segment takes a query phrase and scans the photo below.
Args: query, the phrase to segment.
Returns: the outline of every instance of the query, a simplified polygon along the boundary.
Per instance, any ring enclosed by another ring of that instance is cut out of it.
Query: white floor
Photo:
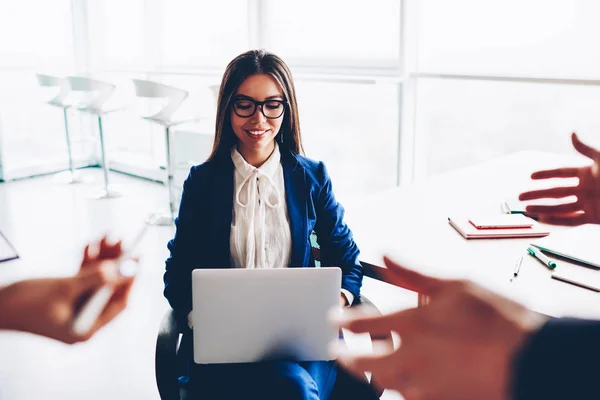
[[[132,291],[128,308],[113,322],[88,342],[71,346],[26,334],[7,332],[0,333],[0,399],[21,400],[39,399],[50,400],[89,399],[159,399],[154,378],[154,354],[156,333],[162,316],[169,307],[162,294],[164,261],[168,254],[166,244],[173,234],[173,227],[152,227],[139,247],[142,268]],[[100,185],[102,177],[99,170],[89,169],[81,171],[96,182],[80,185],[56,185],[50,176],[0,184],[0,229],[17,249],[21,259],[0,263],[0,284],[33,277],[72,275],[78,269],[84,244],[106,233],[122,238],[131,237],[139,228],[148,214],[167,205],[166,190],[162,185],[119,174],[111,174],[112,181],[120,185],[125,194],[122,198],[107,200],[93,200],[88,197],[89,190]],[[415,295],[366,279],[363,292],[385,311],[413,306],[416,301]],[[361,338],[354,338],[357,346],[369,345]],[[398,398],[395,394],[385,394],[386,399]]]

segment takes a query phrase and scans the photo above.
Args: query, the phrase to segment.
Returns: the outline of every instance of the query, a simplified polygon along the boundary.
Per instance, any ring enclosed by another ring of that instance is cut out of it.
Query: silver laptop
[[[199,364],[256,362],[274,360],[289,360],[302,361],[331,359],[328,349],[329,344],[338,338],[338,332],[328,321],[328,313],[340,305],[341,269],[333,267],[323,268],[234,269],[197,269],[192,272],[194,361]]]

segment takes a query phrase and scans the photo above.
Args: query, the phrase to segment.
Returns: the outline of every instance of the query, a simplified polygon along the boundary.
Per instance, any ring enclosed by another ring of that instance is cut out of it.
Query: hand
[[[525,339],[543,323],[545,319],[517,304],[470,282],[445,280],[428,277],[407,269],[386,258],[385,263],[388,269],[385,274],[390,283],[431,296],[431,302],[425,307],[406,310],[382,316],[359,316],[343,321],[340,326],[355,332],[369,332],[379,336],[394,330],[400,337],[401,345],[396,350],[383,354],[360,356],[343,355],[339,357],[340,364],[355,374],[365,371],[372,371],[372,377],[380,386],[400,391],[406,400],[437,398],[466,400],[473,399],[508,399],[512,362],[515,354]]]
[[[600,223],[600,151],[593,148],[581,142],[574,132],[572,136],[572,144],[578,152],[594,161],[592,165],[584,167],[576,167],[539,171],[532,174],[532,179],[569,178],[579,177],[579,183],[575,186],[567,186],[531,191],[520,194],[519,199],[524,201],[545,198],[562,198],[570,196],[576,196],[577,200],[571,203],[550,206],[538,205],[531,205],[526,208],[527,213],[537,217],[542,222],[559,225],[579,225],[589,223]]]
[[[348,301],[346,297],[342,292],[340,295],[340,307],[342,308],[346,308],[344,307],[348,306]]]
[[[89,244],[84,251],[84,257],[80,271],[76,276],[65,278],[33,279],[21,281],[0,289],[0,306],[1,310],[0,328],[24,331],[48,337],[67,343],[73,343],[89,339],[95,332],[109,322],[125,308],[133,278],[122,278],[118,272],[118,266],[113,260],[121,255],[120,243],[112,244],[107,243],[106,239],[102,239],[95,252]],[[87,299],[104,285],[113,285],[115,290],[113,296],[89,333],[84,336],[78,336],[72,330],[73,319]]]

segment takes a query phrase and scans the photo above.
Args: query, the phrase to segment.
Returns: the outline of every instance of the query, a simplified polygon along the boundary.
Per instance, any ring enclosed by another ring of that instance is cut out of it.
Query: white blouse
[[[291,238],[290,223],[286,205],[284,179],[279,148],[275,142],[275,149],[268,159],[258,168],[248,164],[235,147],[231,150],[231,157],[235,166],[234,179],[234,192],[233,211],[230,238],[230,249],[232,264],[235,268],[278,268],[287,267],[290,261],[292,243]]]

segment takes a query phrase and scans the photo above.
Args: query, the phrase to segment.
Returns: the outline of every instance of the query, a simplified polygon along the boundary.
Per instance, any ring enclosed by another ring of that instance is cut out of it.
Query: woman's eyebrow
[[[237,99],[244,99],[255,100],[253,97],[241,94],[237,94],[233,97]],[[283,99],[283,95],[277,94],[278,95],[274,95],[266,97],[265,100],[279,99]]]

